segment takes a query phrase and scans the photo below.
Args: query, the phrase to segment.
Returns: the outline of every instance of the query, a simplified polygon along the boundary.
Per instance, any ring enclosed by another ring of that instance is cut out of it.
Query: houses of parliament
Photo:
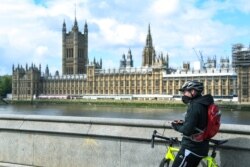
[[[229,58],[221,58],[218,64],[216,58],[208,58],[205,63],[201,61],[199,69],[190,68],[190,62],[184,62],[182,68],[176,69],[169,67],[169,55],[156,52],[154,48],[150,27],[149,25],[144,48],[142,50],[142,62],[141,67],[134,68],[133,54],[131,50],[121,56],[120,65],[118,69],[102,69],[102,59],[98,60],[89,61],[88,54],[88,26],[86,22],[81,33],[76,18],[71,30],[67,32],[66,22],[63,22],[62,29],[62,74],[60,75],[58,71],[53,75],[49,72],[49,68],[47,65],[44,72],[41,69],[41,65],[37,66],[33,64],[30,66],[13,65],[12,70],[12,96],[13,100],[30,100],[34,98],[58,98],[62,97],[73,98],[90,98],[94,99],[103,98],[123,99],[127,98],[132,99],[167,99],[171,100],[179,97],[180,93],[178,90],[185,81],[192,80],[197,80],[204,83],[204,94],[210,94],[219,100],[227,100],[231,101],[236,96],[238,102],[250,102],[250,48],[245,47],[241,44],[236,44],[232,46],[232,63],[229,62]]]

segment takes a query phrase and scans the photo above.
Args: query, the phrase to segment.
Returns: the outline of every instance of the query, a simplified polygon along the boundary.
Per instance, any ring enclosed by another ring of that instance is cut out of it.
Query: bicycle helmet
[[[185,90],[189,90],[193,89],[201,93],[204,89],[203,83],[196,81],[189,81],[185,82],[179,90],[179,91],[184,92]]]

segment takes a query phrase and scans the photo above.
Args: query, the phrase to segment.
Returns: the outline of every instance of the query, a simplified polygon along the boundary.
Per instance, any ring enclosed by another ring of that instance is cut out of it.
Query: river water
[[[27,115],[42,115],[65,116],[88,117],[118,118],[137,119],[163,120],[167,120],[184,119],[185,113],[186,108],[166,108],[132,107],[108,106],[85,105],[75,104],[67,104],[53,105],[0,105],[0,114],[18,114],[18,115],[22,114]],[[250,111],[227,111],[222,109],[222,123],[227,124],[241,124],[250,125]]]

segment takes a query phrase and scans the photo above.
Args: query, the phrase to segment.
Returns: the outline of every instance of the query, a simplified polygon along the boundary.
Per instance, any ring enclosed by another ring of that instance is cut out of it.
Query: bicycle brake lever
[[[151,148],[154,148],[154,137],[152,136],[151,144]]]
[[[180,142],[177,137],[173,138],[172,137],[172,141],[177,143]]]
[[[154,139],[157,132],[158,131],[154,130],[152,135],[151,142],[151,148],[154,148]]]

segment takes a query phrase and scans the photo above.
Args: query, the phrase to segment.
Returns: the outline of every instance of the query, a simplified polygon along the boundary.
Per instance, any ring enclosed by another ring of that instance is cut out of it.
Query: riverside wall
[[[34,99],[33,101],[27,100],[15,100],[5,101],[11,104],[17,105],[20,104],[71,104],[92,105],[104,105],[123,106],[127,106],[146,107],[144,106],[151,107],[157,107],[161,108],[172,107],[187,107],[179,100],[157,100],[153,99],[149,100],[122,100],[102,99],[96,99],[98,100],[90,99]],[[241,111],[247,111],[247,113],[250,109],[250,103],[227,102],[220,101],[216,101],[216,103],[221,109],[234,111],[232,110]]]
[[[153,150],[150,143],[152,133],[155,129],[159,132],[170,137],[181,137],[180,134],[171,129],[170,125],[170,121],[127,119],[120,119],[81,117],[47,116],[17,115],[0,115],[0,164],[7,164],[11,166],[19,165],[26,166],[67,167],[154,167],[158,166],[165,153],[165,143],[157,141]],[[242,125],[222,124],[220,132],[215,138],[218,139],[229,139],[229,142],[225,144],[218,150],[216,159],[220,166],[233,167],[247,167],[250,163],[250,126]]]

